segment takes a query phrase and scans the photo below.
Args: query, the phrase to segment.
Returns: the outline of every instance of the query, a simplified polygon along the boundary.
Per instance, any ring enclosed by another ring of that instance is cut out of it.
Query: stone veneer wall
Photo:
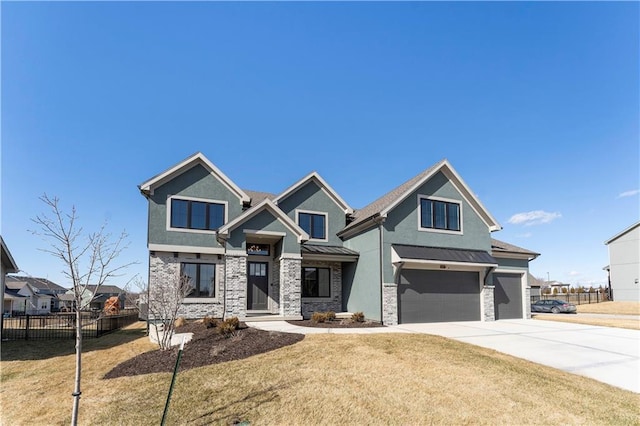
[[[280,294],[279,313],[283,316],[301,316],[301,258],[294,258],[280,257],[280,275],[279,284]]]
[[[330,268],[331,272],[331,299],[314,300],[310,298],[302,299],[302,308],[301,312],[304,319],[309,319],[314,312],[325,312],[329,311],[338,312],[342,312],[342,264],[339,262],[304,261],[300,268],[303,266],[325,268]],[[300,281],[300,286],[303,284]]]
[[[484,321],[495,321],[494,293],[495,286],[484,286],[483,288],[484,316]]]
[[[246,296],[247,282],[247,256],[238,254],[227,254],[225,257],[226,279],[227,290],[226,297],[226,312],[225,319],[231,317],[245,317],[247,302]]]
[[[272,284],[270,288],[270,310],[272,314],[279,314],[280,298],[280,261],[273,261],[273,269],[271,273],[271,282]]]
[[[530,304],[531,298],[531,287],[527,286],[525,290],[525,299],[526,303],[525,304],[525,318],[527,319],[531,319],[531,302]]]
[[[383,316],[382,321],[384,325],[398,325],[398,287],[396,283],[383,283]]]
[[[163,296],[171,292],[179,284],[180,268],[180,263],[197,263],[216,264],[215,273],[215,298],[186,298],[178,309],[178,317],[184,317],[190,319],[201,318],[208,316],[221,318],[223,314],[223,300],[225,276],[224,264],[214,256],[204,255],[198,259],[195,254],[181,253],[176,258],[173,253],[158,252],[154,255],[150,255],[149,262],[149,288],[151,299],[161,300]],[[149,319],[159,319],[158,314],[150,305]],[[171,303],[170,298],[162,303]]]

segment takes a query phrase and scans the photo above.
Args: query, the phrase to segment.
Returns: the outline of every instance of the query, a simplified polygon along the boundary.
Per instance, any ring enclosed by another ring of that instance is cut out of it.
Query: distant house
[[[0,282],[2,287],[1,298],[1,304],[4,314],[5,310],[5,277],[7,273],[17,273],[19,269],[9,250],[1,236],[0,237]]]
[[[118,296],[120,299],[120,309],[124,308],[125,292],[126,291],[114,285],[103,285],[99,286],[95,285],[87,285],[85,293],[82,298],[82,306],[88,306],[89,309],[94,310],[102,310],[107,299],[114,296]],[[73,290],[69,290],[66,294],[73,296]],[[71,301],[73,301],[73,297],[70,297]],[[91,301],[87,300],[91,297]]]
[[[49,312],[57,312],[60,308],[60,303],[59,296],[66,293],[67,289],[45,278],[21,276],[14,276],[10,275],[5,278],[8,283],[16,284],[13,286],[21,288],[24,284],[28,284],[35,291],[36,295],[41,297],[46,295],[51,296],[50,300],[50,306],[47,308]]]
[[[54,296],[47,294],[39,293],[38,290],[28,283],[21,281],[14,281],[6,279],[5,284],[5,292],[4,296],[6,305],[4,306],[5,314],[15,315],[26,314],[38,315],[51,313],[52,300]]]
[[[604,268],[609,272],[609,281],[612,292],[613,300],[618,301],[640,301],[640,286],[639,282],[640,274],[640,221],[639,221],[614,236],[605,242],[609,250],[609,266]]]

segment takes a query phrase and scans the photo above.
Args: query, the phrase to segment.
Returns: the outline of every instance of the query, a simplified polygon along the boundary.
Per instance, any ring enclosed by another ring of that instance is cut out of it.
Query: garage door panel
[[[401,274],[398,302],[398,315],[400,323],[460,321],[473,321],[480,320],[480,304],[479,275],[475,272],[445,271],[405,270]]]
[[[523,318],[522,301],[522,287],[521,274],[494,273],[493,277],[494,287],[494,299],[495,319],[519,319]]]

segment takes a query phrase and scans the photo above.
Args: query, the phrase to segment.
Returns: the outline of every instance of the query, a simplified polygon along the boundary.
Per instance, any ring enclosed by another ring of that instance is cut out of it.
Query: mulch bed
[[[349,319],[339,319],[323,322],[315,322],[309,319],[310,320],[287,321],[289,324],[306,327],[329,328],[362,328],[381,327],[385,327],[380,323],[371,321],[357,322],[352,321]]]
[[[243,322],[230,338],[217,333],[215,328],[208,328],[201,322],[193,322],[176,329],[176,333],[194,333],[192,340],[185,344],[180,363],[179,371],[235,360],[243,359],[255,355],[273,350],[296,343],[304,339],[304,335],[300,334],[266,331],[247,327]],[[143,353],[118,365],[104,376],[105,379],[161,372],[173,372],[179,348],[175,347],[166,351],[156,350]]]

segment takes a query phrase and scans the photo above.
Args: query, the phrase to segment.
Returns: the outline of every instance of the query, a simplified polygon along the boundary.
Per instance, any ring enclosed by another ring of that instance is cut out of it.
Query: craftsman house
[[[528,263],[539,254],[490,238],[500,227],[447,160],[443,160],[361,209],[355,210],[316,172],[310,173],[277,195],[241,189],[201,153],[197,153],[138,186],[148,203],[149,295],[187,278],[191,288],[181,307],[180,315],[190,318],[236,316],[242,319],[307,319],[314,311],[363,312],[367,318],[389,324],[420,322],[486,320],[529,317]]]

